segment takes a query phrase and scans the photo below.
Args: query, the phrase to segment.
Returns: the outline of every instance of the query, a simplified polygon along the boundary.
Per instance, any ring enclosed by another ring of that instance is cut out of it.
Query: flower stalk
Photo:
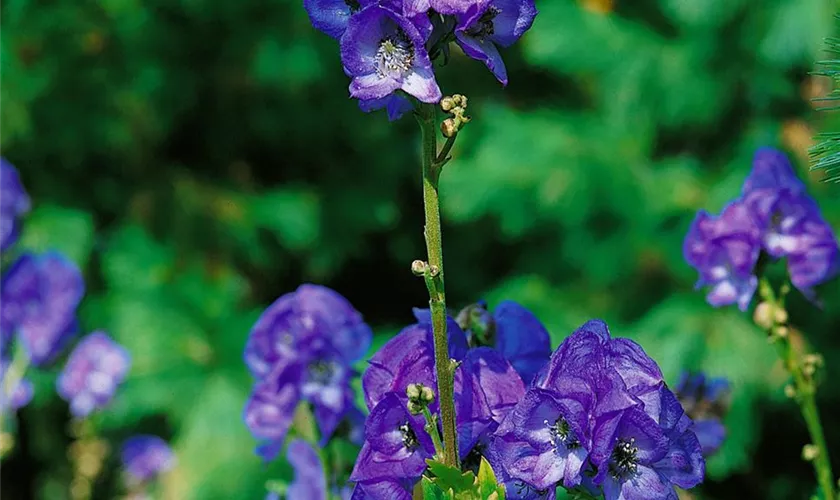
[[[434,104],[419,104],[416,116],[421,129],[423,194],[425,214],[425,226],[424,233],[430,271],[426,273],[426,282],[429,294],[433,331],[437,388],[440,404],[440,414],[443,431],[443,463],[454,467],[458,465],[457,442],[455,422],[453,364],[449,362],[447,326],[439,200],[439,176],[442,165],[438,160]]]
[[[776,346],[780,357],[786,370],[790,373],[793,379],[793,391],[787,391],[799,406],[812,442],[806,446],[802,456],[813,463],[819,486],[825,500],[837,500],[837,496],[829,454],[816,402],[815,360],[820,360],[819,356],[810,355],[800,358],[790,341],[790,329],[787,323],[788,316],[784,304],[784,298],[790,287],[784,286],[777,296],[766,278],[762,278],[759,287],[759,293],[763,302],[758,307],[769,308],[768,321],[756,321],[769,331],[770,339]]]

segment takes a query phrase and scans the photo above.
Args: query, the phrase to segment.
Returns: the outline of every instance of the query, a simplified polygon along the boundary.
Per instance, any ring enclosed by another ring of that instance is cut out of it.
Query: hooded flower
[[[456,42],[469,57],[484,62],[488,68],[503,85],[507,85],[508,81],[506,68],[497,47],[509,47],[519,39],[532,25],[537,13],[534,0],[488,0],[490,1],[472,2],[463,12],[457,15],[458,22],[455,31]]]
[[[354,373],[350,365],[365,354],[370,344],[372,332],[361,316],[344,297],[326,287],[304,284],[293,293],[283,295],[267,308],[252,329],[245,350],[245,361],[254,376],[258,379],[245,410],[244,419],[252,433],[263,443],[257,452],[267,460],[273,458],[280,450],[298,404],[302,401],[311,402],[324,444],[354,408],[350,380]]]
[[[591,436],[589,418],[594,402],[594,393],[584,380],[568,378],[562,384],[562,391],[551,391],[535,388],[529,390],[504,421],[497,431],[491,446],[496,450],[507,474],[539,490],[554,489],[559,482],[569,488],[577,486],[582,480],[581,472],[589,452]]]
[[[441,92],[435,80],[431,62],[424,46],[425,38],[414,24],[407,18],[393,10],[377,5],[370,5],[353,15],[341,40],[341,57],[345,70],[352,78],[350,89],[351,96],[363,100],[383,99],[400,89],[426,103],[437,103],[441,98]]]
[[[366,422],[365,435],[365,442],[356,461],[350,480],[363,483],[374,483],[385,480],[390,481],[409,481],[414,482],[419,479],[426,467],[425,460],[434,456],[434,449],[431,439],[417,419],[409,414],[403,401],[394,393],[389,393],[383,397],[371,412]]]
[[[490,465],[499,484],[503,485],[505,489],[505,500],[556,500],[556,486],[540,489],[521,480],[514,478],[507,472],[503,459],[499,453],[499,449],[495,446],[488,446],[486,449],[482,450],[482,454]]]
[[[6,386],[6,379],[9,369],[9,363],[4,360],[0,360],[0,410],[6,411],[7,407],[14,412],[28,404],[31,400],[34,393],[34,389],[32,384],[29,380],[23,379],[18,380],[14,387],[11,388],[10,395],[5,394]]]
[[[15,334],[26,350],[32,364],[36,366],[42,366],[49,363],[63,347],[69,336],[76,331],[76,310],[84,294],[84,282],[80,271],[77,266],[61,254],[53,251],[38,255],[26,254],[19,257],[3,276],[0,294],[0,327],[5,344]]]
[[[721,420],[728,409],[729,382],[724,378],[708,378],[702,373],[690,374],[686,372],[682,374],[681,378],[675,388],[675,392],[686,413],[694,422],[694,431],[700,443],[704,457],[708,457],[712,455],[720,448],[726,435],[726,430]]]
[[[359,106],[361,110],[368,113],[382,109],[386,109],[388,117],[390,121],[395,121],[401,118],[405,113],[413,110],[413,104],[408,98],[402,95],[395,93],[379,99],[359,100]]]
[[[176,462],[174,454],[166,442],[157,436],[149,435],[138,435],[130,438],[123,443],[121,450],[121,458],[124,470],[132,483],[144,483],[154,480],[157,476],[170,470],[174,467]]]
[[[705,464],[698,439],[691,430],[691,420],[685,414],[675,396],[662,384],[658,392],[659,398],[644,407],[636,407],[626,410],[616,426],[610,425],[609,437],[596,441],[591,454],[591,459],[598,472],[594,482],[602,486],[606,500],[643,500],[676,499],[675,486],[686,489],[693,487],[702,482],[705,471]]]
[[[741,201],[734,201],[724,208],[720,216],[713,216],[701,210],[697,215],[684,242],[684,257],[701,275],[696,287],[710,286],[710,290],[707,296],[708,303],[716,307],[737,303],[742,312],[747,309],[758,284],[758,278],[753,274],[761,249],[761,232],[748,205]]]
[[[5,251],[13,245],[17,240],[19,232],[19,218],[30,210],[30,200],[20,180],[19,175],[14,166],[3,158],[0,158],[0,251]]]
[[[79,342],[71,353],[57,381],[57,392],[62,398],[70,403],[70,410],[74,416],[82,418],[110,403],[118,387],[126,378],[130,365],[130,356],[126,349],[112,340],[108,335],[101,331],[97,331],[90,334]]]

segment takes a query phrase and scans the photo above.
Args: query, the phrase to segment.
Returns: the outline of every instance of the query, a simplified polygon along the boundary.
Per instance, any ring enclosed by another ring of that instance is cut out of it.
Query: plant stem
[[[799,406],[811,439],[811,444],[816,447],[817,452],[812,461],[820,488],[823,493],[823,500],[836,500],[837,498],[829,454],[816,402],[816,384],[812,376],[808,376],[804,371],[798,355],[790,341],[789,334],[784,336],[774,335],[771,328],[771,334],[785,368],[793,378],[795,390],[795,399]],[[778,298],[767,280],[763,278],[759,289],[762,299],[779,309],[784,311],[784,291]],[[777,323],[777,326],[787,326]]]
[[[447,323],[444,284],[443,261],[438,186],[440,170],[436,161],[437,149],[435,114],[435,105],[421,103],[418,107],[417,118],[421,129],[422,143],[422,162],[423,194],[425,213],[425,227],[424,232],[427,250],[429,268],[434,270],[426,281],[429,293],[433,332],[437,387],[444,444],[443,463],[456,468],[458,461],[453,386],[453,371],[448,352]]]
[[[424,406],[422,411],[426,424],[425,428],[428,434],[432,439],[435,451],[437,456],[442,456],[444,448],[438,431],[436,416],[432,415],[427,406]]]

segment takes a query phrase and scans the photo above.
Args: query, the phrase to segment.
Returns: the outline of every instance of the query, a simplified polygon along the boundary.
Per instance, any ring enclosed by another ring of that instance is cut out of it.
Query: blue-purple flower
[[[581,326],[558,347],[548,364],[538,374],[525,396],[508,414],[496,431],[485,455],[493,458],[498,474],[539,491],[551,490],[558,485],[604,493],[607,499],[676,499],[675,487],[690,488],[702,481],[705,467],[700,445],[693,431],[691,419],[686,415],[676,398],[664,384],[660,370],[639,345],[627,339],[612,338],[604,321],[594,320]]]
[[[711,287],[706,300],[715,307],[737,303],[742,312],[747,309],[758,284],[758,279],[753,273],[761,248],[761,232],[748,205],[739,201],[734,201],[724,208],[720,216],[713,216],[702,210],[697,215],[684,242],[684,255],[687,262],[698,270],[700,277],[696,286],[701,287],[706,286]]]
[[[344,297],[325,287],[304,283],[293,293],[283,295],[267,308],[252,329],[245,350],[245,362],[257,380],[244,412],[244,421],[251,431],[261,442],[257,452],[267,460],[272,459],[281,449],[298,404],[302,401],[310,402],[325,444],[343,420],[354,416],[353,394],[349,381],[354,374],[352,364],[365,354],[371,342],[372,332],[361,316]]]
[[[425,39],[417,28],[410,20],[394,11],[378,5],[372,5],[363,9],[352,17],[341,40],[341,58],[345,69],[352,78],[350,89],[350,96],[366,100],[381,99],[401,90],[423,102],[436,103],[443,97],[434,76],[431,62],[425,48]]]
[[[9,373],[10,364],[7,360],[0,359],[0,410],[5,411],[9,409],[13,412],[27,405],[32,399],[34,389],[32,383],[24,378],[20,378],[10,384],[7,380]],[[9,394],[6,393],[7,389],[7,385],[14,385],[8,388]],[[18,377],[22,374],[15,374],[14,377]]]
[[[346,29],[350,19],[351,15],[360,10],[361,5],[359,0],[304,0],[304,6],[314,27],[320,31],[336,39],[340,39]]]
[[[84,294],[84,283],[79,267],[61,254],[54,251],[41,254],[22,254],[3,275],[0,293],[0,326],[4,346],[14,335],[21,344],[33,365],[42,366],[51,362],[76,330],[76,310]]]
[[[726,436],[726,430],[721,420],[728,408],[727,401],[730,389],[728,380],[722,377],[714,378],[708,378],[702,373],[693,373],[684,372],[675,388],[675,392],[686,413],[694,422],[694,431],[700,443],[704,457],[708,457],[714,454],[721,446]]]
[[[366,403],[372,411],[366,422],[366,439],[350,480],[357,482],[353,498],[387,499],[394,498],[411,498],[411,489],[426,468],[424,460],[434,453],[422,416],[409,414],[406,408],[409,402],[406,390],[412,383],[436,389],[436,377],[432,325],[422,321],[423,311],[415,311],[421,322],[406,328],[382,347],[371,359],[362,379]],[[506,415],[524,395],[525,387],[516,371],[500,352],[487,347],[469,349],[463,332],[455,321],[448,318],[449,358],[460,362],[455,374],[454,384],[458,446],[462,460],[478,447],[484,445]],[[428,404],[431,412],[436,414],[440,403],[436,400]]]
[[[118,387],[125,379],[128,373],[131,361],[130,356],[125,348],[111,339],[105,332],[96,331],[83,338],[74,348],[57,380],[57,392],[62,398],[70,403],[70,410],[73,415],[80,418],[85,417],[95,410],[103,408],[110,403]]]
[[[711,289],[707,297],[708,302],[715,307],[736,303],[741,310],[746,310],[756,289],[758,280],[754,270],[761,252],[773,259],[785,258],[791,283],[810,299],[815,298],[814,287],[834,277],[840,270],[840,251],[836,237],[832,229],[821,216],[818,205],[807,195],[804,184],[797,177],[791,165],[781,152],[768,148],[760,148],[755,154],[752,170],[744,182],[741,197],[729,204],[719,217],[711,216],[704,211],[699,212],[685,240],[684,251],[686,261],[700,272],[699,286],[709,285]]]
[[[0,158],[0,252],[7,250],[16,242],[19,234],[19,218],[30,210],[31,202],[20,180],[18,172],[15,167],[4,158]]]
[[[170,470],[176,465],[176,457],[168,445],[162,438],[152,435],[136,435],[126,440],[122,445],[120,455],[124,471],[131,483],[142,484],[153,480],[161,474]]]
[[[498,47],[510,47],[530,28],[537,14],[537,10],[533,0],[492,0],[472,3],[467,10],[457,16],[458,23],[455,29],[456,41],[467,56],[483,62],[499,81],[506,86],[508,82],[507,72]]]

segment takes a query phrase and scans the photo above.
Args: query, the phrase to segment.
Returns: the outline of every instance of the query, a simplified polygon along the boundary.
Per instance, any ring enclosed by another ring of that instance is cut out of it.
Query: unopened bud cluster
[[[419,384],[409,384],[406,390],[406,394],[408,398],[408,409],[410,413],[416,415],[422,413],[424,409],[434,401],[435,397],[433,390],[431,388],[418,383]]]
[[[460,130],[462,126],[470,121],[470,117],[466,116],[467,103],[468,101],[467,97],[460,94],[453,94],[455,95],[445,97],[441,100],[440,105],[442,110],[452,115],[452,117],[446,119],[442,122],[441,127],[442,134],[448,138],[454,137]]]
[[[413,261],[411,265],[411,272],[416,276],[425,276],[427,272],[432,277],[437,277],[440,273],[440,268],[435,265],[430,265],[426,262],[418,259]]]

